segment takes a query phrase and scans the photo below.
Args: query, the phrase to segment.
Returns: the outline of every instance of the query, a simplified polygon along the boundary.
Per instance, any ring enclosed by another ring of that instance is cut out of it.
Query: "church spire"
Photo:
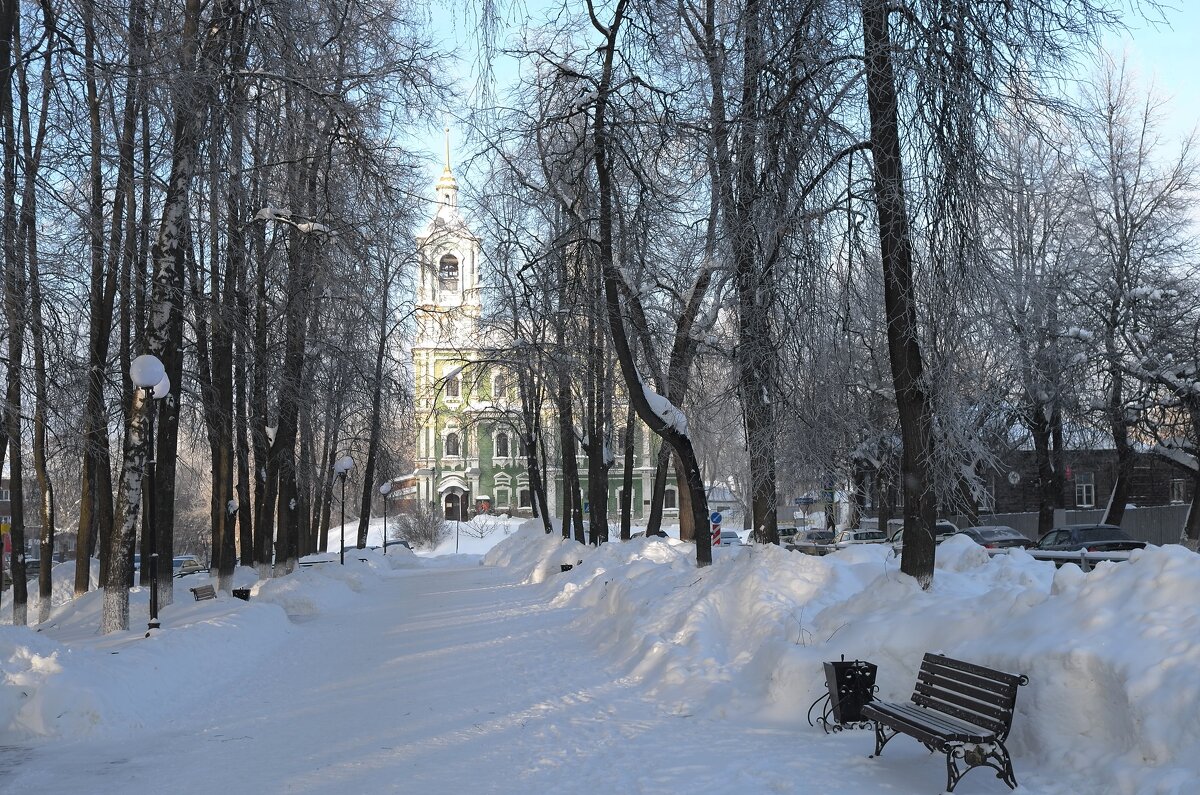
[[[458,187],[450,166],[450,127],[445,127],[445,168],[436,185],[439,202],[443,205],[456,208]]]

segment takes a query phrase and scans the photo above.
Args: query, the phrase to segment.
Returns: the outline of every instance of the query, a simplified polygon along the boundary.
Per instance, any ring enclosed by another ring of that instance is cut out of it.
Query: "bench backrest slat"
[[[982,686],[976,682],[967,682],[951,677],[947,677],[936,671],[923,667],[918,674],[918,683],[937,689],[947,689],[970,696],[974,700],[1002,708],[1007,708],[1012,700],[1015,690],[1004,686]]]
[[[971,714],[970,718],[962,718],[979,725],[986,718],[1003,726],[1011,716],[1011,711],[991,705],[982,703],[953,690],[941,689],[919,682],[913,696],[914,703],[926,702],[926,706],[933,705],[944,711],[948,711],[947,705],[952,705]]]
[[[912,700],[915,704],[942,712],[994,732],[1001,740],[1005,739],[1011,725],[1020,678],[1008,673],[934,654],[927,654],[922,662]]]
[[[987,680],[1005,684],[1015,690],[1021,683],[1023,677],[976,664],[963,661],[937,654],[927,653],[924,657],[922,664],[975,674]]]

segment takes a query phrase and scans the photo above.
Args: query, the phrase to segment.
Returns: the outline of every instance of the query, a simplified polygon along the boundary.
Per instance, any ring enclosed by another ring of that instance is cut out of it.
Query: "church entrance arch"
[[[447,520],[461,520],[461,495],[456,491],[449,491],[444,496],[444,518]]]

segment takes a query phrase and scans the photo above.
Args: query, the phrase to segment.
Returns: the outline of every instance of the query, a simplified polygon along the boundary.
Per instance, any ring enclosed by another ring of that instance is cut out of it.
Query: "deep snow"
[[[1010,744],[1021,793],[1189,794],[1200,791],[1199,556],[1178,547],[1153,548],[1085,575],[1071,563],[1058,570],[1019,551],[993,558],[963,537],[942,544],[933,589],[923,593],[882,546],[862,545],[820,558],[760,545],[716,549],[712,568],[695,569],[693,547],[671,538],[608,543],[596,550],[503,521],[483,539],[463,533],[438,548],[444,555],[415,555],[403,549],[348,551],[346,567],[328,562],[268,581],[239,569],[234,586],[252,588],[252,599],[192,602],[185,588],[208,581],[204,574],[176,579],[176,603],[162,611],[163,629],[144,639],[146,595],[133,590],[131,631],[98,636],[100,593],[70,600],[71,565],[56,566],[57,589],[51,621],[39,628],[0,627],[0,792],[116,792],[144,786],[181,792],[690,792],[937,793],[944,787],[944,763],[909,738],[896,738],[876,760],[869,730],[826,735],[805,722],[806,707],[824,690],[821,662],[844,656],[877,662],[882,697],[907,697],[923,652],[933,650],[1030,676],[1020,693]],[[970,773],[955,791],[966,795],[1009,792],[983,768]]]

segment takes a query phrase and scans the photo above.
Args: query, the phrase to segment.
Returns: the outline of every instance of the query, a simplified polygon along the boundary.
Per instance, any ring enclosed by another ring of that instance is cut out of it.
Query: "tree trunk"
[[[625,541],[630,540],[632,519],[634,461],[636,446],[635,442],[636,414],[630,405],[627,410],[624,436],[625,442],[622,451],[623,460],[622,479],[622,485],[619,508],[621,525],[620,532],[620,540]]]
[[[127,630],[129,626],[129,581],[132,573],[130,567],[137,523],[141,515],[143,474],[146,462],[147,438],[146,422],[148,415],[147,390],[139,389],[134,392],[132,405],[127,419],[123,445],[123,459],[118,501],[119,520],[108,537],[109,544],[102,554],[110,563],[104,570],[102,580],[103,593],[100,631],[105,634]]]
[[[547,501],[545,479],[539,458],[544,458],[542,451],[542,431],[541,427],[542,393],[530,375],[530,371],[523,370],[519,375],[520,392],[522,418],[524,431],[520,435],[521,451],[525,456],[530,488],[535,498],[534,506],[537,516],[542,519],[543,528],[546,534],[553,533],[553,528],[551,520],[552,508]],[[566,528],[565,521],[563,525],[565,536]]]
[[[90,559],[100,547],[107,548],[107,538],[113,527],[112,489],[104,385],[116,284],[116,272],[106,272],[103,233],[104,194],[101,179],[102,173],[100,101],[96,80],[94,10],[94,2],[89,0],[83,4],[85,80],[90,131],[89,170],[89,205],[88,228],[90,263],[88,390],[85,400],[83,423],[84,460],[76,559],[75,595],[85,594],[90,586]],[[102,579],[110,561],[102,557],[101,570]]]
[[[275,549],[275,571],[289,572],[294,568],[299,526],[296,449],[300,403],[304,398],[301,391],[305,360],[305,351],[315,277],[316,253],[319,236],[296,231],[289,262],[289,290],[285,313],[286,336],[283,366],[280,379],[278,424],[268,467],[268,486],[273,479],[278,481],[277,513],[279,524]]]
[[[382,420],[380,415],[383,390],[383,365],[389,338],[389,293],[391,285],[391,278],[387,271],[388,265],[385,260],[380,266],[384,269],[377,345],[373,373],[373,389],[367,457],[364,473],[363,490],[358,531],[357,547],[362,550],[366,545],[368,527],[375,490],[375,473],[380,441]]]
[[[609,160],[608,126],[606,117],[612,84],[617,39],[629,0],[618,0],[611,25],[607,27],[592,22],[607,40],[600,48],[604,59],[598,87],[592,127],[594,146],[593,154],[599,199],[598,215],[599,251],[611,338],[630,400],[641,420],[673,447],[683,463],[696,527],[706,526],[708,515],[705,487],[696,456],[686,429],[686,421],[679,409],[662,405],[663,400],[660,395],[653,406],[636,367],[625,329],[618,282],[622,278],[615,259],[613,233],[613,186]],[[701,534],[696,540],[698,566],[711,565],[711,537]]]
[[[1029,427],[1034,445],[1038,482],[1036,486],[1039,498],[1038,519],[1038,537],[1054,528],[1056,478],[1051,453],[1051,428],[1040,405],[1034,404],[1030,418]]]
[[[604,375],[605,347],[603,343],[603,327],[594,312],[589,314],[589,348],[590,354],[585,382],[585,394],[587,398],[587,409],[585,417],[588,441],[585,451],[588,459],[588,544],[597,545],[608,541],[608,473],[611,463],[607,441],[608,430],[606,422],[606,398],[607,380]]]
[[[36,137],[31,128],[28,82],[24,63],[16,62],[20,96],[20,125],[25,167],[23,192],[17,236],[17,261],[28,261],[29,322],[34,358],[34,400],[32,458],[39,491],[39,515],[41,526],[39,549],[41,562],[38,574],[39,588],[39,624],[49,620],[52,591],[51,569],[54,564],[55,534],[55,508],[53,484],[47,467],[48,383],[38,247],[37,208],[37,193],[36,186],[47,128],[48,111],[51,91],[42,91]],[[46,87],[52,83],[52,54],[55,40],[54,25],[49,23],[43,58],[42,83]],[[6,416],[4,426],[6,440],[9,423]],[[47,11],[48,21],[53,19]],[[3,584],[0,576],[0,591]]]
[[[904,546],[900,570],[916,578],[924,589],[930,586],[934,575],[936,506],[930,471],[933,451],[932,413],[923,382],[923,363],[919,345],[913,277],[913,254],[904,191],[900,134],[887,5],[883,0],[863,0],[862,12],[867,96],[874,167],[874,188],[880,243],[889,354],[903,444],[901,478],[904,497]]]
[[[1119,364],[1111,367],[1111,376],[1113,380],[1110,391],[1108,407],[1109,425],[1117,457],[1116,475],[1103,520],[1104,524],[1121,525],[1128,500],[1133,471],[1134,451],[1129,438],[1130,425],[1125,418],[1124,391],[1123,377],[1119,370]],[[1120,362],[1112,332],[1109,332],[1106,344],[1108,362]],[[1109,327],[1116,329],[1115,320]]]
[[[13,581],[13,626],[24,626],[27,622],[27,582],[25,568],[25,542],[22,452],[22,364],[26,319],[26,280],[23,257],[18,255],[16,199],[17,140],[13,111],[13,87],[15,47],[19,42],[19,6],[12,0],[3,0],[0,10],[0,114],[4,133],[3,156],[3,249],[5,269],[4,303],[8,327],[8,358],[6,373],[5,410],[6,444],[9,448],[10,536],[12,547],[11,569]],[[22,96],[22,106],[27,107],[27,99]]]

